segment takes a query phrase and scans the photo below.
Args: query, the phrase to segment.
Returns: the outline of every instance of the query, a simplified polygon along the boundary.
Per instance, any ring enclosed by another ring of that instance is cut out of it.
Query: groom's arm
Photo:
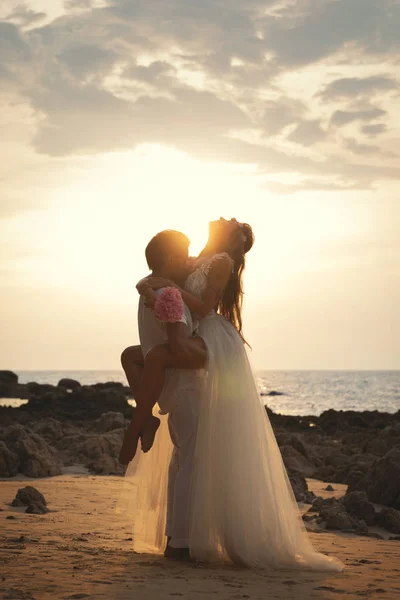
[[[206,350],[204,342],[201,338],[188,337],[187,332],[187,325],[181,321],[177,323],[168,323],[166,326],[168,339],[168,343],[170,351],[170,363],[167,367],[190,369],[199,369],[204,367],[206,362]]]

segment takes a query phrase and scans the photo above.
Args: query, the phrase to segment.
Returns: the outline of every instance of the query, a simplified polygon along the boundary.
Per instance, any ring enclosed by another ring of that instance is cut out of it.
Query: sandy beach
[[[380,540],[344,533],[310,533],[313,543],[320,551],[337,556],[346,564],[346,570],[340,574],[330,575],[307,572],[257,572],[229,566],[215,567],[171,562],[160,556],[135,554],[131,549],[131,535],[130,526],[123,517],[117,516],[114,510],[121,483],[121,477],[70,474],[49,478],[31,480],[18,478],[0,482],[1,560],[1,600],[54,599],[126,599],[159,600],[173,597],[196,598],[212,597],[216,600],[241,599],[310,599],[367,598],[393,600],[400,597],[400,541]],[[32,484],[46,497],[50,513],[43,515],[24,514],[24,509],[9,506],[19,488]],[[309,480],[309,487],[319,495],[327,495],[321,482]],[[342,495],[345,487],[336,485],[334,495]]]

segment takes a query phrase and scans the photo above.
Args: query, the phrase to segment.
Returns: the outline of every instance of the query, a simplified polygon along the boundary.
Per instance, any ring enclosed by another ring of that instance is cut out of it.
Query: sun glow
[[[225,164],[202,163],[180,152],[160,146],[143,146],[136,151],[101,155],[94,158],[83,157],[76,166],[73,179],[54,192],[52,206],[45,212],[27,213],[9,222],[8,235],[23,235],[31,250],[31,256],[14,264],[15,278],[34,287],[66,287],[75,294],[81,294],[101,303],[114,301],[116,293],[130,301],[134,283],[147,272],[143,251],[148,241],[159,230],[173,228],[185,232],[191,240],[191,254],[196,255],[206,243],[209,221],[222,216],[248,222],[254,227],[257,243],[249,258],[251,266],[246,279],[246,286],[249,293],[282,288],[286,281],[304,269],[318,268],[320,261],[319,253],[324,244],[338,242],[364,228],[366,224],[355,220],[346,199],[329,202],[310,197],[300,202],[299,197],[282,200],[263,190],[248,170]]]

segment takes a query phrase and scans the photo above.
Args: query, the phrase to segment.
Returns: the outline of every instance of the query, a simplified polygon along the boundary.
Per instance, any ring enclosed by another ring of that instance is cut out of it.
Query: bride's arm
[[[203,294],[202,300],[181,288],[172,281],[161,278],[148,278],[143,286],[141,281],[137,286],[138,292],[142,295],[150,286],[152,290],[164,287],[174,287],[180,290],[184,302],[192,312],[202,318],[208,315],[211,311],[215,309],[228,283],[232,273],[232,267],[233,261],[227,256],[214,262],[211,267],[207,279],[207,286]]]

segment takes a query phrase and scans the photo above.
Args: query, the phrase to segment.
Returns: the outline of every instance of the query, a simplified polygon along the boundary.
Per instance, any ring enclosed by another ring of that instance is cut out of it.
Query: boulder
[[[320,511],[320,518],[326,522],[325,529],[336,529],[342,531],[349,531],[357,529],[357,521],[350,516],[346,511],[345,507],[341,502],[334,498],[330,498],[322,500]]]
[[[400,534],[400,511],[392,508],[383,508],[381,512],[378,515],[378,523],[387,530],[391,532],[396,534]]]
[[[363,481],[364,488],[370,501],[388,506],[396,509],[400,509],[400,448],[393,448],[383,457],[376,460]]]
[[[31,486],[25,486],[24,488],[20,488],[17,492],[16,497],[12,504],[14,506],[22,506],[20,505],[28,506],[31,504],[43,504],[44,506],[48,505],[42,493],[38,491],[35,487]],[[23,504],[14,504],[15,500]]]
[[[43,504],[39,502],[35,502],[28,505],[26,509],[25,513],[30,514],[45,514],[49,512],[49,509]]]
[[[325,527],[329,530],[351,531],[356,529],[356,525],[352,518],[347,513],[345,510],[341,511],[339,510],[331,509],[330,511],[326,511],[324,518],[326,522]]]
[[[75,390],[81,387],[81,386],[80,382],[73,379],[67,378],[63,378],[58,382],[57,387],[61,387],[68,390]]]
[[[289,445],[283,445],[280,449],[285,466],[287,470],[293,471],[297,471],[305,476],[310,477],[314,474],[316,469],[307,458],[296,449]]]
[[[400,448],[400,422],[396,422],[384,428],[378,435],[374,435],[363,447],[364,452],[382,457],[395,447]]]
[[[43,477],[61,474],[61,465],[56,451],[46,443],[43,438],[30,430],[25,428],[20,425],[15,425],[8,428],[4,434],[5,438],[4,441],[13,453],[17,455],[18,459],[18,472],[29,477]]]
[[[0,441],[0,477],[12,477],[18,473],[19,460],[17,454],[11,451],[8,447],[4,441]]]
[[[290,446],[296,450],[301,454],[307,459],[312,461],[314,459],[314,455],[311,449],[308,448],[305,443],[303,438],[297,434],[284,432],[276,434],[276,438],[280,447],[286,446]]]
[[[307,504],[313,504],[317,497],[313,491],[307,490],[304,495],[304,499],[303,502]]]
[[[377,458],[371,454],[357,454],[348,458],[348,460],[346,464],[336,470],[334,481],[337,483],[345,483],[351,488],[350,491],[357,491],[351,486],[356,485],[357,481],[366,475]]]
[[[39,416],[50,417],[60,421],[70,420],[79,421],[88,421],[92,422],[103,414],[110,411],[123,413],[127,417],[132,416],[132,407],[128,404],[126,394],[124,390],[114,389],[98,389],[93,386],[83,386],[72,391],[68,391],[62,387],[53,388],[53,391],[37,396],[31,397],[28,403],[20,409],[30,413],[33,417],[38,418]]]
[[[61,423],[55,419],[50,417],[46,419],[40,420],[32,424],[32,430],[39,435],[43,437],[46,441],[51,443],[59,440],[64,436],[63,427]]]
[[[296,471],[292,471],[287,473],[297,502],[304,502],[305,493],[308,491],[308,486],[306,480],[302,474]]]
[[[368,501],[368,498],[365,492],[361,491],[354,491],[345,495],[341,500],[348,514],[353,517],[365,521],[367,525],[372,526],[376,524],[376,515],[374,507],[372,503]]]
[[[18,382],[18,375],[11,371],[7,370],[0,370],[0,381],[1,383],[10,384],[17,384]]]
[[[100,433],[105,433],[116,429],[120,429],[125,427],[127,423],[123,414],[119,412],[114,412],[110,411],[106,413],[103,413],[94,423],[94,429]]]
[[[316,497],[313,502],[312,506],[309,510],[309,512],[319,512],[325,508],[329,508],[333,506],[336,506],[338,502],[336,498],[328,498]]]
[[[29,382],[25,385],[30,394],[35,394],[33,395],[39,396],[43,395],[49,392],[53,392],[55,390],[55,386],[54,386],[50,384],[40,384],[36,382]]]
[[[98,474],[122,474],[123,470],[119,463],[118,458],[125,431],[123,428],[102,434],[91,434],[82,433],[78,435],[67,437],[60,441],[58,448],[66,464],[82,464],[93,473]]]
[[[91,387],[96,390],[111,390],[124,391],[130,388],[126,388],[122,383],[113,381],[109,381],[109,382],[93,384]]]
[[[11,505],[15,507],[21,507],[26,506],[20,499],[16,498],[12,501]]]

